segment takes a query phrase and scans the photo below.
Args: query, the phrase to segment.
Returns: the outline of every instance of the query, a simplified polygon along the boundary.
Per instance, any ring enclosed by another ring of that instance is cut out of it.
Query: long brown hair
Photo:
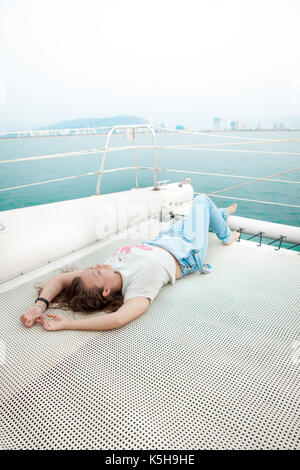
[[[51,302],[51,308],[55,308],[65,310],[71,310],[74,312],[90,313],[91,312],[103,310],[108,313],[111,313],[117,310],[123,303],[123,297],[121,293],[110,293],[107,297],[102,296],[103,288],[96,288],[86,289],[80,276],[76,276],[72,281],[70,287],[63,289]],[[39,296],[43,288],[41,285],[34,285],[37,291],[37,295]],[[68,269],[62,269],[61,272],[67,272],[74,271],[73,267]]]

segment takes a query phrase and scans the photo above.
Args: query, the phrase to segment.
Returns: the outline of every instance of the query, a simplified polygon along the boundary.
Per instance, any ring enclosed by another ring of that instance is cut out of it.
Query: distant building
[[[260,122],[259,120],[257,126],[256,130],[261,130],[262,126],[261,120]]]
[[[238,120],[235,121],[231,120],[226,120],[225,123],[225,130],[229,130],[233,131],[240,130],[246,130],[248,129],[248,125],[246,122]]]
[[[18,133],[15,133],[11,132],[9,133],[3,136],[6,136],[4,137],[17,138],[19,136]]]
[[[217,117],[213,118],[213,130],[215,131],[219,131],[221,127],[221,119]]]
[[[289,130],[289,128],[288,124],[284,123],[280,123],[278,130]]]
[[[185,129],[184,125],[176,125],[176,130],[184,130]]]
[[[225,130],[230,130],[231,126],[230,128],[230,120],[226,120],[225,123]]]

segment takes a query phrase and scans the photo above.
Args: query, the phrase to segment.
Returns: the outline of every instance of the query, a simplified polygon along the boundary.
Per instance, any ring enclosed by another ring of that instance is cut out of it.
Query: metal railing
[[[136,143],[136,136],[135,129],[142,128],[149,129],[152,135],[153,159],[153,189],[156,190],[158,189],[157,184],[157,168],[156,139],[155,132],[153,128],[149,125],[145,124],[139,124],[141,125],[121,126],[114,126],[109,132],[107,136],[104,149],[104,153],[102,157],[101,165],[98,178],[96,190],[96,195],[100,194],[100,189],[106,156],[107,152],[110,148],[109,145],[111,137],[114,131],[118,129],[132,129],[133,136],[134,142],[134,157],[135,161],[136,181],[136,188],[138,188],[138,168],[137,164]]]
[[[166,180],[158,182],[157,177],[157,171],[166,172],[183,173],[187,176],[192,175],[218,176],[224,178],[237,178],[247,180],[247,182],[214,191],[207,194],[209,196],[263,204],[299,208],[299,205],[268,201],[264,201],[244,198],[220,195],[220,193],[258,182],[264,181],[268,181],[292,184],[300,184],[299,181],[279,179],[277,177],[281,175],[291,173],[300,170],[300,167],[298,167],[264,177],[248,176],[175,169],[157,167],[157,149],[192,150],[205,151],[209,150],[218,151],[261,153],[273,155],[278,153],[281,155],[286,154],[291,155],[300,156],[299,152],[281,152],[254,150],[238,150],[235,148],[216,148],[220,145],[225,146],[231,145],[259,144],[279,142],[300,142],[298,139],[284,140],[265,139],[265,140],[254,139],[250,142],[235,142],[219,144],[213,144],[157,145],[156,140],[155,129],[151,126],[147,124],[141,124],[137,125],[131,125],[113,126],[109,131],[106,138],[104,148],[37,156],[8,160],[0,160],[0,165],[5,164],[56,158],[73,157],[86,155],[91,156],[102,154],[100,169],[97,171],[81,174],[10,187],[0,189],[0,192],[23,188],[94,175],[98,175],[95,195],[100,195],[103,174],[108,173],[131,170],[135,170],[135,185],[138,189],[138,170],[146,170],[153,171],[153,190],[160,190],[159,183],[164,183]],[[107,155],[108,152],[116,152],[134,149],[134,166],[129,166],[110,169],[104,169]],[[113,133],[119,130],[132,132],[130,136],[133,140],[133,145],[110,147],[110,143]],[[153,149],[153,167],[143,166],[138,166],[137,153],[137,149]],[[152,136],[152,145],[136,145],[136,129],[147,129]],[[208,135],[216,137],[229,138],[241,138],[236,136],[224,136],[209,134],[202,132],[194,132],[170,129],[171,132],[201,135]],[[279,239],[270,241],[269,246],[279,240],[279,245],[277,250],[280,249],[284,236],[281,236]],[[249,240],[257,236],[261,237],[259,245],[260,247],[263,232],[259,232],[246,240]],[[300,245],[299,243],[287,248],[290,249]],[[169,129],[161,128],[165,131]],[[194,192],[194,194],[202,194],[200,193]],[[243,229],[240,229],[241,235]]]
[[[130,170],[135,170],[136,176],[136,188],[138,188],[138,171],[140,169],[153,171],[153,189],[158,191],[157,172],[160,171],[164,172],[183,173],[188,176],[193,174],[219,177],[226,178],[236,178],[250,180],[244,183],[217,190],[208,194],[208,196],[251,202],[261,204],[277,205],[287,207],[300,208],[300,205],[235,197],[225,196],[218,194],[227,191],[258,182],[263,181],[268,181],[292,184],[300,184],[299,181],[279,179],[276,178],[277,176],[298,171],[300,167],[298,167],[265,177],[261,177],[214,173],[197,171],[162,168],[157,167],[157,149],[192,150],[204,151],[211,150],[237,152],[263,153],[272,155],[277,154],[284,155],[284,154],[300,156],[299,152],[276,152],[272,151],[225,149],[217,149],[212,147],[220,144],[166,145],[157,145],[156,141],[155,128],[147,124],[141,124],[137,125],[125,125],[112,127],[108,133],[104,148],[44,155],[32,157],[19,158],[10,160],[0,160],[0,165],[5,164],[46,159],[82,156],[85,155],[92,156],[103,154],[99,171],[91,172],[32,183],[4,188],[0,189],[0,192],[29,187],[61,181],[64,181],[87,176],[98,175],[95,195],[100,194],[103,173],[107,173]],[[104,169],[106,158],[108,152],[116,152],[134,149],[134,155],[135,165],[111,169]],[[111,137],[114,132],[121,129],[126,130],[132,130],[132,137],[134,141],[134,145],[121,146],[117,147],[109,147]],[[137,155],[137,149],[153,149],[153,167],[143,166],[138,166]],[[152,136],[152,146],[146,145],[136,145],[136,128],[148,130]],[[161,128],[165,131],[188,134],[199,135],[207,135],[224,138],[241,138],[236,136],[223,136],[202,132],[198,132]],[[256,138],[246,144],[256,144],[280,142],[300,142],[298,139],[287,140],[271,139],[259,140]],[[221,144],[224,145],[246,145],[245,142],[235,142],[230,144]]]

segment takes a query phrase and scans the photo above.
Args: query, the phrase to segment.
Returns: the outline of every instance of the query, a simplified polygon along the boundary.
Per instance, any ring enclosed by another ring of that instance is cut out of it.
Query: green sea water
[[[224,176],[190,175],[188,171],[194,171],[256,177],[264,177],[300,167],[300,145],[296,142],[284,142],[260,143],[263,139],[286,140],[300,139],[300,131],[286,132],[242,132],[218,134],[218,136],[236,136],[244,139],[234,139],[217,137],[211,134],[203,135],[194,135],[171,133],[157,134],[157,145],[175,145],[214,144],[204,150],[170,149],[157,149],[157,164],[159,168],[164,168],[184,170],[182,174],[158,171],[158,180],[180,181],[186,177],[190,177],[195,192],[208,193],[221,190],[217,195],[289,204],[290,206],[286,206],[237,201],[239,205],[237,215],[252,218],[290,225],[299,226],[300,220],[300,209],[292,205],[300,205],[300,185],[281,182],[262,181],[231,189],[225,192],[226,188],[245,183],[249,180]],[[11,163],[0,165],[0,189],[100,170],[101,154],[79,156]],[[0,211],[90,196],[95,194],[97,177],[94,175],[71,180],[0,192]],[[57,153],[103,148],[106,136],[73,136],[43,138],[0,140],[0,160],[8,160]],[[101,193],[107,193],[127,190],[135,186],[135,170],[128,170],[103,175]],[[134,154],[132,150],[108,153],[105,166],[106,169],[134,165]],[[148,149],[137,149],[138,165],[153,166],[153,151]],[[153,173],[148,170],[139,170],[139,186],[144,187],[153,185]],[[133,141],[125,139],[123,135],[112,135],[111,146],[132,145]],[[300,169],[296,171],[275,177],[274,179],[300,181]],[[152,139],[150,135],[137,135],[137,145],[152,145]],[[210,196],[218,207],[226,207],[234,200]],[[247,139],[254,143],[248,144]],[[244,141],[242,145],[235,144]]]

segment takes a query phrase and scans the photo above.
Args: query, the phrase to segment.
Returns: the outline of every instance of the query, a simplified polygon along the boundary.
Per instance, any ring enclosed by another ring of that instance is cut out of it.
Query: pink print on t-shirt
[[[144,245],[136,245],[132,246],[125,246],[116,251],[113,255],[114,256],[123,254],[122,255],[122,257],[118,256],[118,260],[121,261],[124,257],[124,255],[128,255],[131,251],[132,248],[139,248],[146,251],[152,251],[153,249],[152,247]]]
[[[145,250],[145,251],[149,251],[153,250],[153,248],[149,246],[141,245],[135,245],[133,246],[126,246],[122,247],[119,251],[120,253],[125,252],[126,254],[130,253],[131,249],[135,247],[135,248],[139,248]]]

